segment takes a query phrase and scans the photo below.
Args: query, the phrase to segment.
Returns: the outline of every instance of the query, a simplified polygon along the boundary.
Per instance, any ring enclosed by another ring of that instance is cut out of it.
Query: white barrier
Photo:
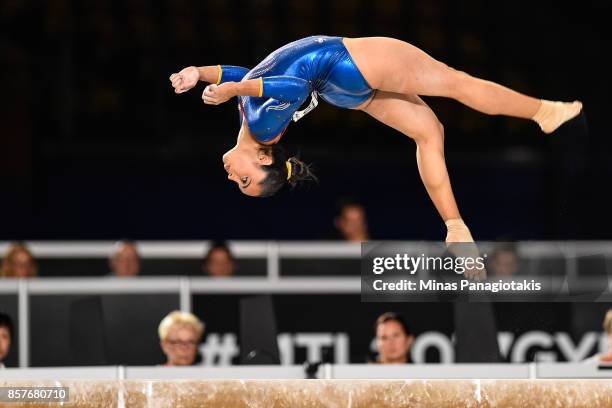
[[[277,252],[279,257],[287,259],[293,258],[320,259],[338,258],[357,259],[361,258],[361,248],[359,243],[332,241],[229,241],[228,245],[236,258],[255,258],[264,259],[268,257],[271,251]],[[522,241],[517,243],[520,256],[527,258],[555,256],[561,254],[568,256],[581,256],[597,254],[612,256],[612,241]],[[109,256],[115,244],[113,241],[26,241],[25,243],[37,258],[104,258]],[[210,246],[212,241],[139,241],[137,244],[141,257],[145,259],[173,258],[182,259],[201,259]],[[426,245],[439,243],[421,241],[401,241],[408,252],[421,250]],[[0,255],[10,247],[10,242],[0,242]],[[485,247],[489,242],[482,242]]]
[[[529,364],[422,364],[388,365],[369,364],[341,365],[325,364],[320,366],[316,378],[327,379],[501,379],[531,379],[612,378],[612,370],[594,364],[576,363],[531,363]],[[299,365],[285,366],[258,365],[252,366],[209,367],[198,366],[182,367],[169,367],[159,366],[143,367],[121,366],[87,367],[27,368],[9,368],[0,370],[0,378],[8,380],[25,379],[52,380],[75,379],[90,380],[109,379],[148,380],[193,379],[302,379],[306,377],[304,367]]]
[[[120,379],[120,372],[121,370],[119,366],[100,366],[96,367],[48,367],[12,368],[0,369],[0,379],[13,380],[26,380],[39,379],[62,380],[76,379],[97,380],[109,380]]]

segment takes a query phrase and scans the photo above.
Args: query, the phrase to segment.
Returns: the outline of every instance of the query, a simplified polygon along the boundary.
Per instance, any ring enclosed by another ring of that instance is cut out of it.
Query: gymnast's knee
[[[413,139],[419,144],[433,145],[438,144],[443,144],[444,140],[444,127],[442,123],[436,119],[435,119],[418,134],[413,135]]]
[[[431,137],[432,137],[442,141],[444,140],[444,127],[442,123],[438,120],[437,121],[437,118],[432,126],[433,128],[431,132],[430,131]]]

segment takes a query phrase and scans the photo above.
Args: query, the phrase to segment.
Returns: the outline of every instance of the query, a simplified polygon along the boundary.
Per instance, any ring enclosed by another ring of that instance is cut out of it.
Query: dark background
[[[252,67],[277,47],[307,35],[389,36],[408,41],[451,66],[540,98],[555,100],[583,100],[589,129],[588,138],[581,118],[555,135],[544,135],[534,122],[482,115],[452,100],[426,98],[445,126],[449,170],[462,215],[478,239],[491,239],[506,233],[518,239],[609,238],[606,191],[611,172],[608,160],[612,145],[606,123],[610,85],[609,66],[603,62],[610,45],[607,36],[611,8],[608,0],[567,4],[542,2],[348,1],[227,1],[45,1],[0,1],[0,60],[4,106],[0,111],[0,239],[111,239],[127,236],[136,239],[317,239],[329,235],[336,199],[347,194],[365,202],[374,239],[443,239],[444,228],[417,175],[414,142],[361,113],[334,108],[324,103],[288,131],[282,142],[313,165],[322,182],[310,191],[286,193],[267,200],[244,197],[225,177],[220,155],[234,144],[238,128],[237,105],[205,106],[200,99],[203,83],[187,94],[175,96],[167,78],[187,65],[231,64]]]

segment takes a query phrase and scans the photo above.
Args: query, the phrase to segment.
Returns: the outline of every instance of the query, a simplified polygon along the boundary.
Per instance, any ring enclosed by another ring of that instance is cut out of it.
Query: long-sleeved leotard
[[[344,108],[353,108],[364,102],[372,95],[373,91],[356,66],[344,45],[341,37],[312,36],[287,44],[272,53],[250,71],[243,67],[231,66],[220,66],[218,83],[260,78],[260,97],[239,96],[240,121],[245,117],[250,131],[259,141],[264,142],[272,140],[284,132],[296,112],[312,93],[315,100],[318,95],[332,105]]]

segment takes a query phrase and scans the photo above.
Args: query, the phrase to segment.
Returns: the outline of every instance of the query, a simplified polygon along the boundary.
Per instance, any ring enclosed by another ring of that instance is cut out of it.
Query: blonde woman
[[[162,349],[167,358],[166,366],[186,366],[193,365],[196,359],[198,350],[198,346],[204,333],[204,323],[194,315],[190,313],[178,311],[173,311],[162,320],[158,328],[160,343]]]

